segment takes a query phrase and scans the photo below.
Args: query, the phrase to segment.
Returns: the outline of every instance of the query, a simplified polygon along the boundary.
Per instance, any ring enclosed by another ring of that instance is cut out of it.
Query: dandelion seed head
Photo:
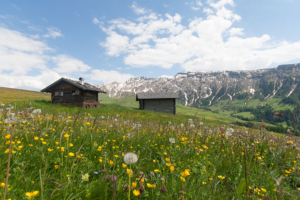
[[[132,164],[137,162],[138,158],[136,154],[134,153],[128,152],[130,153],[126,153],[124,157],[124,162],[127,164]]]
[[[171,143],[175,143],[175,138],[169,138],[169,140]]]

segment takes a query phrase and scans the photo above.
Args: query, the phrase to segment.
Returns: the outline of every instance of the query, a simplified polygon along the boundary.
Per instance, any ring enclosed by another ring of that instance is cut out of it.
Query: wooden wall
[[[140,100],[140,109],[145,110],[160,112],[163,112],[172,114],[176,114],[176,103],[175,99],[142,99],[144,100]]]
[[[84,91],[77,87],[73,85],[66,82],[60,84],[53,89],[51,93],[52,103],[62,103],[81,102],[93,102],[97,101],[98,103],[98,92]],[[76,93],[74,96],[71,91],[75,91]],[[55,92],[58,92],[58,96],[55,95]],[[63,96],[61,96],[61,92],[63,92]]]

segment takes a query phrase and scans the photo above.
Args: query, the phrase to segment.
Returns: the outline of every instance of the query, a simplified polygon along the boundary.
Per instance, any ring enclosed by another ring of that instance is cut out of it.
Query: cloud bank
[[[241,16],[235,13],[232,9],[235,5],[233,0],[219,0],[221,1],[208,0],[205,4],[200,1],[196,1],[191,3],[186,3],[193,9],[205,13],[206,17],[202,18],[198,17],[190,21],[188,25],[183,25],[182,21],[182,17],[179,13],[172,16],[168,13],[162,16],[139,6],[134,2],[131,7],[138,17],[134,21],[122,18],[111,20],[108,27],[100,26],[107,35],[106,39],[99,44],[106,49],[106,54],[112,57],[124,56],[124,63],[133,67],[147,67],[151,66],[165,68],[171,68],[176,64],[180,64],[185,71],[231,70],[247,70],[267,67],[273,63],[278,64],[299,58],[300,45],[300,41],[291,43],[284,40],[280,41],[273,41],[267,33],[257,37],[244,37],[244,29],[241,27],[235,27],[233,23],[242,20]]]

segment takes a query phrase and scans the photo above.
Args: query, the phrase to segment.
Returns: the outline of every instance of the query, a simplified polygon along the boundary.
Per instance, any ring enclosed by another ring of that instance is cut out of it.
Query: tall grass
[[[28,103],[22,103],[10,110],[6,110],[7,105],[1,106],[3,110],[0,114],[0,182],[2,189],[0,197],[4,198],[4,189],[7,188],[6,199],[69,199],[126,199],[131,192],[130,199],[247,199],[299,199],[300,186],[299,173],[300,168],[298,144],[298,138],[277,136],[265,132],[263,122],[260,130],[256,130],[207,122],[196,116],[192,119],[180,118],[170,115],[163,115],[121,108],[117,106],[103,106],[99,109],[89,110],[52,105],[41,102],[36,104]],[[123,156],[130,151],[138,155],[138,161],[130,166],[124,164]],[[7,166],[9,166],[9,180],[5,182],[6,178]],[[131,168],[134,175],[130,178],[127,169]],[[175,138],[175,143],[170,143],[169,138]],[[129,180],[131,179],[131,187],[128,187]],[[39,113],[34,109],[42,109]]]

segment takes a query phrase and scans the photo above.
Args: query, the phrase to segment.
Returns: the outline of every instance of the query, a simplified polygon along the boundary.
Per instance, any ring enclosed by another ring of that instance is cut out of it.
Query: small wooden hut
[[[176,99],[180,99],[179,98],[176,94],[166,93],[138,93],[140,94],[136,94],[136,101],[139,101],[139,109],[142,110],[146,110],[159,112],[163,112],[172,114],[176,115]]]
[[[87,83],[85,83],[83,78],[79,78],[79,81],[72,80],[70,79],[62,78],[43,89],[41,92],[46,92],[51,93],[51,102],[57,104],[68,105],[86,108],[94,108],[99,107],[98,94],[99,93],[106,93],[106,92],[98,88]]]

